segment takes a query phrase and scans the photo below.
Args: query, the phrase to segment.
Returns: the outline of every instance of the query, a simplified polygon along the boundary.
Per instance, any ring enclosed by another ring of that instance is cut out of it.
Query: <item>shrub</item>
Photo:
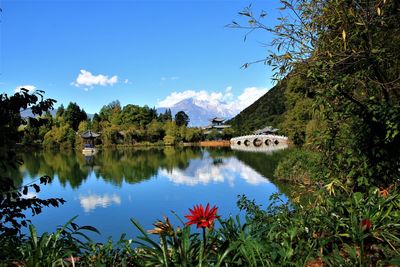
[[[283,160],[280,161],[275,171],[274,176],[280,180],[289,182],[291,183],[312,184],[315,182],[316,178],[322,176],[321,173],[322,171],[319,163],[320,159],[320,155],[315,152],[299,149],[292,149]]]

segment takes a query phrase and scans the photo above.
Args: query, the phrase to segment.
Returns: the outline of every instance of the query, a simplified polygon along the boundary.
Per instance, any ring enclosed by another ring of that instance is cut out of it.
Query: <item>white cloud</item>
[[[222,100],[227,102],[232,101],[234,96],[233,95],[232,91],[233,87],[232,86],[228,86],[225,90],[225,92],[223,96],[223,99]]]
[[[33,85],[20,85],[22,86],[17,86],[15,89],[15,91],[16,93],[20,92],[22,88],[24,88],[28,90],[30,94],[31,93],[32,93],[36,91],[36,87]]]
[[[102,195],[92,194],[91,195],[85,196],[80,196],[79,198],[81,207],[83,208],[86,213],[89,212],[93,211],[95,208],[100,207],[106,208],[112,204],[115,204],[120,205],[121,203],[121,197],[115,194],[110,195],[106,194]]]
[[[100,74],[98,75],[94,75],[90,72],[82,69],[78,75],[75,82],[71,83],[77,87],[83,86],[87,86],[92,87],[96,85],[106,86],[111,85],[113,85],[118,82],[118,76],[115,75],[110,78],[108,76]]]
[[[185,90],[187,91],[179,92],[173,92],[163,100],[159,101],[158,102],[158,106],[163,107],[170,107],[179,102],[185,99],[195,97],[196,95],[200,95],[203,92],[207,94],[208,93],[204,91],[196,92],[192,90]]]
[[[237,105],[243,109],[249,106],[257,100],[262,96],[269,90],[265,88],[249,87],[247,88],[245,88],[244,92],[240,95],[238,96],[237,101]]]
[[[204,90],[198,91],[192,90],[188,90],[181,92],[173,92],[163,100],[158,101],[158,107],[171,107],[175,104],[185,99],[193,98],[197,104],[201,106],[206,107],[210,105],[216,107],[220,107],[229,110],[232,115],[235,115],[253,103],[268,91],[268,88],[249,87],[244,89],[242,93],[239,96],[235,97],[232,91],[232,86],[228,86],[223,92],[213,91],[215,92],[208,92]]]
[[[158,106],[163,107],[170,107],[179,102],[185,99],[192,98],[199,101],[206,101],[211,103],[212,104],[219,104],[223,98],[223,94],[220,92],[213,92],[209,93],[203,90],[202,91],[186,90],[187,91],[179,92],[173,92],[163,100],[158,102]]]

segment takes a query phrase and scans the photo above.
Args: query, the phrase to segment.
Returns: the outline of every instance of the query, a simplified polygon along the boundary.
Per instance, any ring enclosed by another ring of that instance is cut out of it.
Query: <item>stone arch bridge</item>
[[[285,136],[266,134],[264,135],[249,135],[232,138],[230,141],[232,147],[236,147],[237,148],[241,147],[246,148],[271,148],[275,146],[287,145],[288,143],[288,138]]]

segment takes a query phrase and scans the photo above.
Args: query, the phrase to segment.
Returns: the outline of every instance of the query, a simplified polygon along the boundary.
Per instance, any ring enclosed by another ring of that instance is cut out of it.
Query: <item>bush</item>
[[[323,170],[321,170],[319,162],[321,160],[319,154],[315,152],[299,149],[292,149],[282,161],[280,161],[275,171],[274,176],[280,180],[289,182],[290,183],[297,183],[309,185],[315,183],[317,177],[320,177]]]

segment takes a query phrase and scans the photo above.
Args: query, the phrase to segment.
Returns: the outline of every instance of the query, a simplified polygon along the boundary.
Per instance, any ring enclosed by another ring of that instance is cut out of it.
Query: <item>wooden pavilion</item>
[[[99,137],[101,135],[98,133],[96,133],[90,130],[86,131],[80,135],[81,137],[84,141],[84,147],[83,152],[95,152],[95,139]]]

